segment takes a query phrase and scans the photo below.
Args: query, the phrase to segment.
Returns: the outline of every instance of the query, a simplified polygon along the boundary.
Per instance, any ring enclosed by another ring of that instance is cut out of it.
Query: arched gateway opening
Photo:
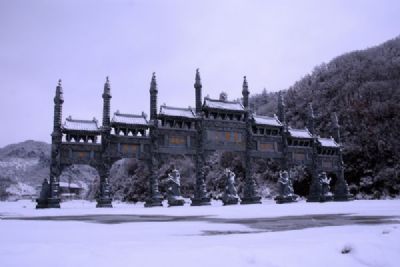
[[[96,193],[98,191],[99,183],[99,174],[95,167],[85,164],[74,164],[63,167],[59,178],[60,192],[60,196],[61,200],[80,199],[95,199]]]

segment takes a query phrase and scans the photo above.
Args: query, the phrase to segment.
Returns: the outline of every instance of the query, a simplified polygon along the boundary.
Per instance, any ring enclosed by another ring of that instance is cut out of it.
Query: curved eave
[[[243,114],[247,111],[243,110],[236,110],[228,109],[218,108],[203,106],[203,110],[214,111],[229,113],[234,113]]]
[[[121,126],[127,128],[148,128],[152,125],[146,124],[131,124],[116,122],[112,122],[111,125],[112,127],[116,127]]]
[[[158,118],[160,119],[165,118],[174,118],[188,120],[193,121],[199,118],[194,117],[190,118],[185,116],[176,116],[172,115],[158,114]]]
[[[63,128],[62,131],[63,133],[68,134],[74,134],[74,133],[78,134],[95,135],[101,135],[101,131],[100,129],[96,131],[88,130],[81,130],[71,129],[67,129]]]

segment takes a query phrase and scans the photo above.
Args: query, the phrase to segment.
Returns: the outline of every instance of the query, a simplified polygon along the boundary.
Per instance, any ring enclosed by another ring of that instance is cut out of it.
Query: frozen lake
[[[143,208],[143,204],[114,203],[115,209],[96,209],[94,202],[80,201],[63,202],[61,209],[35,210],[35,203],[30,201],[0,202],[0,266],[201,266],[399,266],[400,258],[400,200],[371,200],[365,201],[318,203],[308,203],[304,202],[278,205],[271,201],[266,201],[260,205],[242,205],[222,207],[218,201],[207,207],[172,207]]]

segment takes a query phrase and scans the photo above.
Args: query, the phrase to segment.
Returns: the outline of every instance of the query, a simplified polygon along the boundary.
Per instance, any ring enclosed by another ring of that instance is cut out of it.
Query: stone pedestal
[[[309,194],[307,198],[307,202],[320,202],[321,195],[322,191],[322,187],[318,177],[314,176],[313,179],[311,186],[310,184],[310,189]]]
[[[198,198],[194,197],[195,198],[191,198],[191,206],[204,206],[211,205],[210,200],[210,198],[206,197],[202,197]]]
[[[354,200],[354,196],[352,194],[342,195],[336,195],[335,193],[333,200],[336,201],[350,201]]]
[[[110,198],[99,198],[98,197],[97,202],[96,208],[110,208],[114,207],[112,205],[112,199]]]
[[[96,208],[112,208],[112,202],[110,186],[108,182],[109,170],[107,167],[106,171],[100,173],[101,177],[100,187],[99,194],[97,198],[97,203]]]
[[[307,202],[320,202],[320,196],[311,196],[309,195],[307,199]]]
[[[275,200],[277,204],[281,204],[288,203],[297,202],[297,200],[298,196],[296,195],[290,195],[288,196],[278,196],[273,200]]]
[[[334,201],[349,201],[354,200],[354,199],[353,195],[349,193],[349,191],[347,183],[344,179],[344,177],[340,178],[339,178],[335,186],[334,195]]]
[[[261,197],[257,196],[252,196],[250,197],[243,197],[241,200],[241,204],[259,204],[263,203],[261,201]]]
[[[235,205],[239,203],[239,198],[235,196],[223,196],[222,199],[223,204],[226,205]]]
[[[41,209],[48,208],[48,200],[46,199],[42,199],[38,198],[37,200],[36,198],[37,206],[36,204],[36,209]]]
[[[320,202],[326,202],[333,201],[334,197],[333,194],[330,193],[330,194],[321,195],[320,200]]]
[[[155,207],[162,206],[162,200],[163,200],[161,196],[161,195],[157,196],[154,196],[146,199],[146,201],[144,205],[144,207]]]
[[[250,178],[252,180],[250,181],[246,181],[243,197],[241,199],[241,204],[261,204],[261,197],[257,195],[257,194],[255,191],[255,186],[256,188],[255,182],[254,180]]]
[[[183,206],[185,203],[184,199],[182,198],[168,198],[168,205],[171,206]]]

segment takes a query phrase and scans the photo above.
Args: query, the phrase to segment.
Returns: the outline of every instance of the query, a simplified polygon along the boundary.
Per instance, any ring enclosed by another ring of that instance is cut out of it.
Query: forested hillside
[[[287,114],[290,125],[294,127],[303,127],[306,120],[307,104],[312,101],[316,117],[316,128],[318,133],[323,136],[331,136],[331,113],[336,112],[340,120],[346,170],[346,176],[351,186],[352,192],[364,196],[378,197],[398,195],[400,190],[400,135],[400,36],[381,45],[360,51],[356,51],[339,56],[328,63],[317,66],[311,74],[307,75],[286,90],[282,91],[285,97],[287,108]],[[258,114],[270,114],[276,112],[277,93],[264,93],[256,95],[250,100]]]

